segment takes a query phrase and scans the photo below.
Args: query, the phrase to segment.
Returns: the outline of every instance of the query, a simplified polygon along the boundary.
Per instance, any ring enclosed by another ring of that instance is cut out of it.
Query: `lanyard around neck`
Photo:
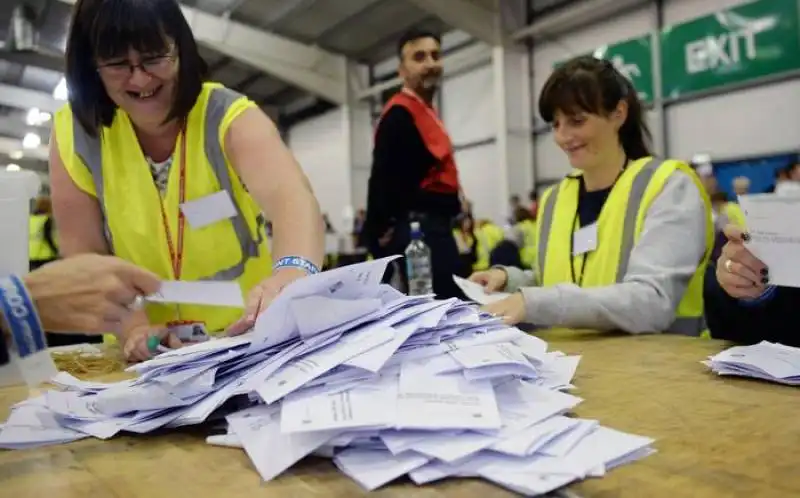
[[[182,264],[184,244],[185,218],[181,207],[186,202],[186,151],[187,147],[186,132],[186,127],[183,127],[180,138],[179,189],[177,237],[176,243],[173,242],[165,207],[163,202],[160,203],[163,224],[165,230],[167,245],[172,266],[174,279],[180,280],[182,269]]]

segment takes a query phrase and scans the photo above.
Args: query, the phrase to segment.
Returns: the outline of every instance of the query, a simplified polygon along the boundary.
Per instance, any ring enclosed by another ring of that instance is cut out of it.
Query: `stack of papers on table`
[[[120,432],[147,433],[159,428],[197,424],[211,419],[227,421],[228,434],[208,437],[211,444],[243,448],[264,480],[272,480],[310,454],[327,457],[344,473],[368,490],[378,488],[406,474],[419,485],[449,477],[478,476],[524,494],[542,494],[588,476],[602,476],[607,470],[650,454],[652,439],[626,434],[601,426],[598,421],[566,416],[583,399],[568,393],[580,358],[548,350],[547,343],[480,312],[475,304],[426,296],[409,297],[379,283],[390,258],[323,272],[291,284],[258,319],[254,330],[245,336],[213,340],[168,352],[131,368],[140,375],[134,380],[108,384],[81,381],[61,372],[53,381],[61,388],[16,405],[0,436],[0,447],[19,448],[67,442],[86,437],[109,438]]]
[[[756,378],[795,386],[800,385],[800,348],[792,347],[766,341],[757,344],[748,346],[736,346],[710,357],[703,363],[720,375],[732,375]]]

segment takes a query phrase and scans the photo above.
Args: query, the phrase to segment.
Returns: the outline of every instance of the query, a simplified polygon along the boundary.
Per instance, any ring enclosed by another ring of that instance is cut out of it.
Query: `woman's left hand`
[[[491,303],[480,308],[484,311],[503,318],[504,323],[511,325],[515,325],[521,322],[525,319],[526,312],[524,298],[521,292],[515,292],[510,296],[502,300]]]
[[[251,289],[243,316],[236,322],[227,329],[227,334],[232,336],[239,335],[248,331],[255,323],[256,319],[261,312],[266,309],[269,305],[285,287],[295,280],[307,276],[307,271],[297,268],[284,267],[276,271],[270,276]]]

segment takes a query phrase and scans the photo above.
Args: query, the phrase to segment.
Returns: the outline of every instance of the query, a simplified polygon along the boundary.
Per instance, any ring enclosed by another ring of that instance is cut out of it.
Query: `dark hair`
[[[95,58],[108,59],[127,56],[130,49],[145,53],[166,52],[171,40],[179,57],[178,79],[175,99],[166,120],[185,119],[196,102],[208,71],[207,65],[200,55],[194,36],[176,0],[79,0],[74,8],[67,44],[66,57],[66,78],[72,112],[88,133],[97,137],[100,126],[111,126],[116,109],[116,105],[107,94],[97,70]]]
[[[624,151],[629,160],[634,160],[652,155],[650,148],[651,134],[643,116],[643,108],[636,91],[631,82],[620,73],[610,61],[598,59],[592,56],[581,56],[572,59],[554,70],[542,89],[539,100],[539,114],[547,122],[552,124],[556,110],[571,115],[583,112],[607,117],[623,99],[628,105],[627,119],[619,130],[619,138]]]
[[[523,207],[517,207],[514,211],[514,221],[517,223],[528,220],[532,220],[533,216],[532,212],[528,209]]]
[[[719,191],[721,192],[716,192],[712,194],[711,193],[710,199],[712,203],[721,202],[728,202],[728,198],[726,193]]]
[[[431,38],[441,45],[441,36],[438,34],[431,31],[418,28],[412,28],[403,34],[398,41],[397,46],[397,55],[402,61],[403,49],[406,44],[425,38]]]

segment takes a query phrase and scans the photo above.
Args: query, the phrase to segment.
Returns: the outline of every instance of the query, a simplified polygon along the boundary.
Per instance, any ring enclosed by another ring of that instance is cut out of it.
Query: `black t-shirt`
[[[582,178],[580,178],[580,187],[578,205],[579,226],[584,227],[595,223],[598,219],[601,211],[613,187],[613,185],[605,189],[588,192],[586,189],[585,184]]]
[[[367,214],[363,229],[363,234],[366,240],[374,241],[398,221],[407,221],[410,211],[419,212],[440,217],[452,217],[457,215],[460,209],[458,195],[437,193],[422,190],[421,185],[431,168],[438,166],[438,161],[427,148],[410,112],[405,108],[398,105],[388,110],[381,120],[376,131],[371,174],[368,185]]]

